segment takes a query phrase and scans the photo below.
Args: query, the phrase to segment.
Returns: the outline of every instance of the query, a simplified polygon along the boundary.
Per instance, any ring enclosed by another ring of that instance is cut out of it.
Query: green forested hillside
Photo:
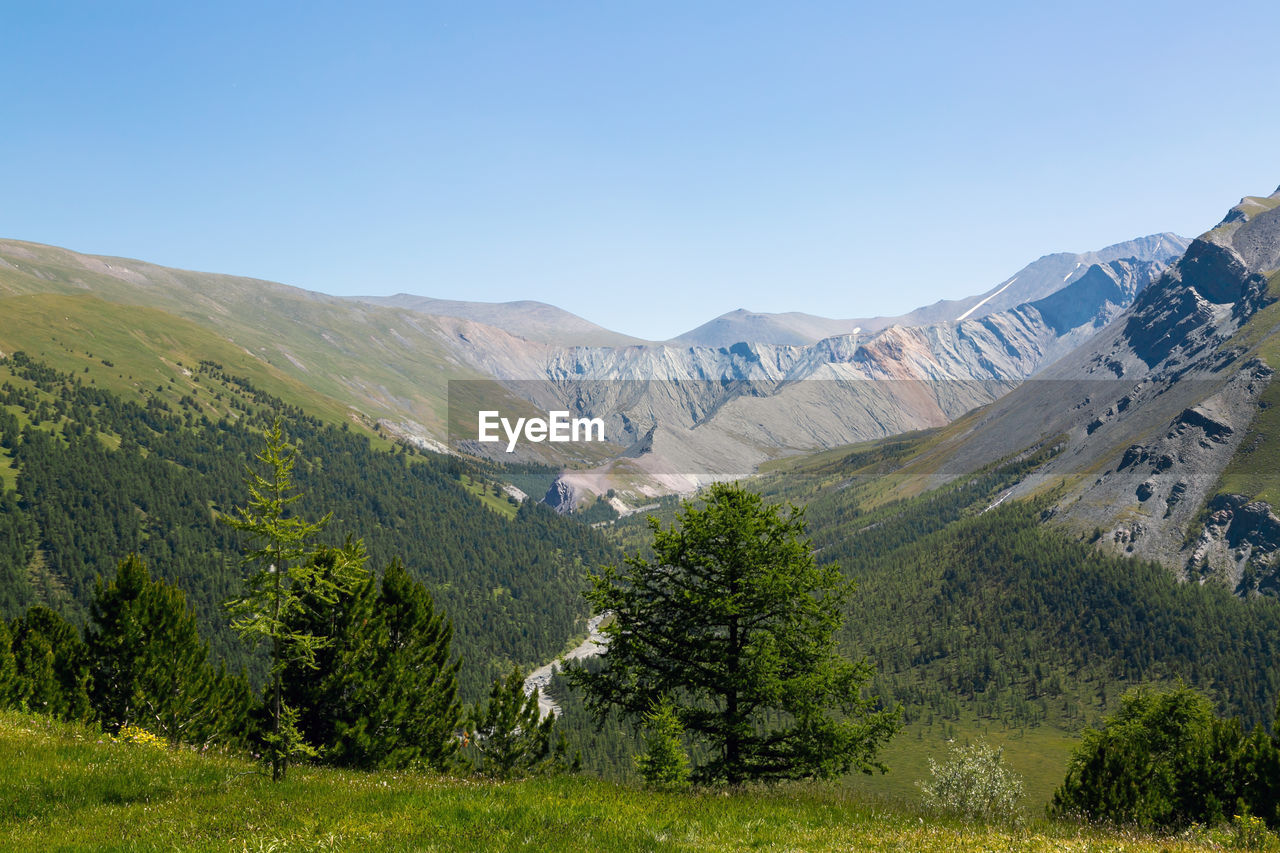
[[[284,402],[217,361],[175,362],[176,375],[148,386],[111,363],[71,373],[16,353],[0,363],[0,607],[9,616],[41,601],[79,620],[96,578],[132,550],[186,591],[218,653],[233,663],[260,666],[227,630],[221,602],[239,588],[241,542],[213,516],[244,502],[243,467],[261,446],[261,432],[277,415],[302,453],[296,478],[305,495],[298,512],[313,517],[335,512],[328,535],[335,544],[348,534],[364,538],[375,566],[401,555],[456,624],[463,696],[474,700],[510,664],[532,665],[553,658],[582,627],[585,571],[620,558],[606,536],[632,551],[649,540],[641,517],[608,521],[597,531],[530,501],[515,507],[494,489],[499,478],[536,492],[545,470],[504,471],[408,452]],[[1177,584],[1157,565],[1109,556],[1047,524],[1035,503],[999,503],[1000,496],[1056,450],[1048,446],[915,498],[887,501],[882,484],[931,437],[919,434],[787,463],[753,482],[768,498],[803,503],[820,560],[835,560],[859,584],[846,615],[842,645],[879,668],[873,691],[904,706],[909,738],[930,734],[917,748],[890,747],[914,766],[941,750],[940,740],[983,729],[1012,732],[1038,727],[1059,737],[1097,720],[1129,685],[1182,679],[1210,693],[1225,712],[1269,723],[1279,684],[1280,605],[1270,600],[1239,600],[1219,588]],[[625,776],[635,741],[615,728],[594,734],[578,702],[556,682],[564,723],[590,767]],[[104,388],[106,370],[128,379]],[[676,502],[663,500],[656,512],[666,518]],[[1045,787],[1061,769],[1047,768]]]
[[[41,601],[79,621],[98,574],[109,575],[121,557],[137,551],[157,575],[184,588],[216,650],[233,663],[254,663],[227,629],[221,603],[239,588],[241,544],[232,529],[215,522],[215,515],[245,502],[244,467],[261,447],[263,430],[277,416],[301,453],[295,480],[305,494],[296,511],[314,518],[334,512],[326,535],[336,544],[348,535],[364,539],[374,566],[400,556],[414,575],[424,580],[457,628],[456,650],[464,657],[461,684],[464,696],[475,696],[513,663],[532,665],[557,653],[586,610],[580,595],[585,567],[612,559],[613,550],[596,531],[528,500],[510,515],[493,511],[464,482],[487,481],[486,473],[446,459],[375,449],[367,436],[325,422],[266,393],[212,360],[186,366],[194,383],[179,396],[162,383],[130,399],[98,387],[91,376],[58,372],[17,352],[0,363],[0,469],[7,473],[0,522],[0,602],[7,617]]]
[[[835,560],[859,585],[846,620],[845,643],[868,654],[881,670],[878,691],[904,702],[909,717],[956,719],[972,713],[1013,727],[1046,723],[1073,729],[1095,719],[1128,685],[1181,678],[1213,695],[1223,709],[1243,716],[1249,723],[1270,720],[1280,686],[1280,602],[1239,598],[1214,585],[1179,584],[1162,565],[1107,554],[1056,526],[1036,502],[1000,502],[1001,494],[1057,451],[1052,445],[1024,454],[919,497],[864,509],[868,492],[926,436],[796,464],[759,480],[759,488],[769,496],[806,503],[810,534],[822,560]]]

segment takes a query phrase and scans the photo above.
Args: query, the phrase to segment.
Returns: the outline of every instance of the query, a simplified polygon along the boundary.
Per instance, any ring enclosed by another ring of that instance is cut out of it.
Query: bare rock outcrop
[[[1243,595],[1255,591],[1273,595],[1280,594],[1280,519],[1268,503],[1236,494],[1222,494],[1214,497],[1208,504],[1203,528],[1191,547],[1185,570],[1187,579],[1200,580],[1215,576]]]

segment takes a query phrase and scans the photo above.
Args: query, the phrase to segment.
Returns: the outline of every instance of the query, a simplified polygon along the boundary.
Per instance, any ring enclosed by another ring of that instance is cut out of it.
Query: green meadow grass
[[[1023,807],[1029,815],[1038,816],[1044,813],[1055,790],[1062,784],[1071,752],[1080,742],[1078,736],[1050,726],[1009,730],[990,722],[971,719],[945,725],[912,724],[896,735],[881,752],[879,758],[889,769],[889,773],[853,774],[841,784],[853,793],[897,803],[909,808],[920,801],[921,795],[917,782],[930,780],[929,760],[945,762],[952,744],[965,745],[981,739],[1003,750],[1004,763],[1023,780],[1024,792]]]
[[[833,786],[801,785],[735,792],[655,793],[585,778],[552,778],[500,783],[420,773],[365,773],[306,767],[293,768],[286,783],[272,784],[245,758],[113,743],[90,728],[65,725],[14,712],[2,712],[0,726],[0,849],[127,851],[168,850],[257,851],[344,850],[539,850],[621,853],[628,851],[977,851],[1183,851],[1222,849],[1213,832],[1160,837],[1034,819],[1018,828],[938,819],[914,809]]]
[[[0,492],[16,489],[18,472],[12,463],[11,457],[8,451],[0,448]]]

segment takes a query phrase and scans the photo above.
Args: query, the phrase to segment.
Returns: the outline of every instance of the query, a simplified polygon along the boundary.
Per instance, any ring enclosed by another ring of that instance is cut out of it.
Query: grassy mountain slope
[[[568,346],[626,346],[647,344],[644,340],[609,330],[553,305],[529,300],[499,303],[473,302],[441,299],[402,293],[386,297],[359,297],[360,301],[402,308],[425,314],[463,318],[499,328],[529,340]]]
[[[59,324],[106,335],[118,345],[109,359],[120,364],[148,353],[166,356],[174,341],[191,341],[191,347],[247,376],[272,393],[338,424],[352,417],[370,425],[380,421],[383,431],[437,450],[448,435],[474,433],[475,422],[457,423],[463,404],[449,409],[449,382],[462,379],[455,392],[466,396],[467,380],[488,380],[494,365],[516,365],[517,374],[534,369],[526,363],[550,345],[529,343],[500,329],[464,319],[334,297],[262,280],[168,268],[135,260],[85,255],[56,247],[0,239],[0,300],[24,296],[34,303],[13,302],[15,322],[0,333],[0,348],[40,353],[69,370],[81,366],[66,358],[70,350],[92,350],[74,343]],[[568,447],[548,444],[525,445],[522,459],[572,465],[601,461],[619,448],[585,443]],[[514,412],[546,412],[513,395],[491,400]],[[500,306],[508,326],[519,320],[520,307]],[[44,321],[24,330],[20,320],[30,313],[42,314]],[[548,320],[535,312],[532,324],[561,322],[557,315]],[[73,301],[41,303],[59,298],[85,300],[77,311]],[[152,374],[140,364],[134,378]],[[65,321],[56,320],[63,307]]]
[[[358,414],[338,401],[320,393],[267,362],[252,357],[228,341],[193,322],[159,309],[113,303],[88,295],[34,294],[0,298],[0,311],[7,320],[0,329],[0,352],[9,353],[21,350],[61,371],[87,375],[100,387],[131,396],[156,385],[173,386],[164,390],[174,400],[198,386],[190,368],[205,360],[236,365],[237,371],[259,388],[330,423],[369,426]]]
[[[329,397],[358,407],[371,417],[411,418],[442,435],[446,403],[445,369],[449,378],[484,378],[482,374],[455,363],[441,342],[442,331],[430,317],[334,298],[272,282],[167,268],[140,261],[83,255],[54,247],[0,240],[0,294],[17,295],[47,293],[91,295],[115,304],[160,309],[204,328],[258,360]]]

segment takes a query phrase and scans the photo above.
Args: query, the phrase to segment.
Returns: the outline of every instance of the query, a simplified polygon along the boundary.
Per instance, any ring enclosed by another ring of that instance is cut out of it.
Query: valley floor
[[[583,778],[538,779],[504,784],[413,773],[373,774],[304,767],[292,769],[288,781],[274,786],[242,758],[111,742],[92,729],[67,726],[12,712],[1,712],[0,725],[0,850],[189,850],[266,851],[323,850],[575,850],[616,853],[665,850],[890,851],[1184,851],[1221,849],[1230,839],[1207,831],[1178,837],[1152,837],[1034,819],[1023,829],[945,821],[842,788],[805,786],[733,793],[659,794]]]

